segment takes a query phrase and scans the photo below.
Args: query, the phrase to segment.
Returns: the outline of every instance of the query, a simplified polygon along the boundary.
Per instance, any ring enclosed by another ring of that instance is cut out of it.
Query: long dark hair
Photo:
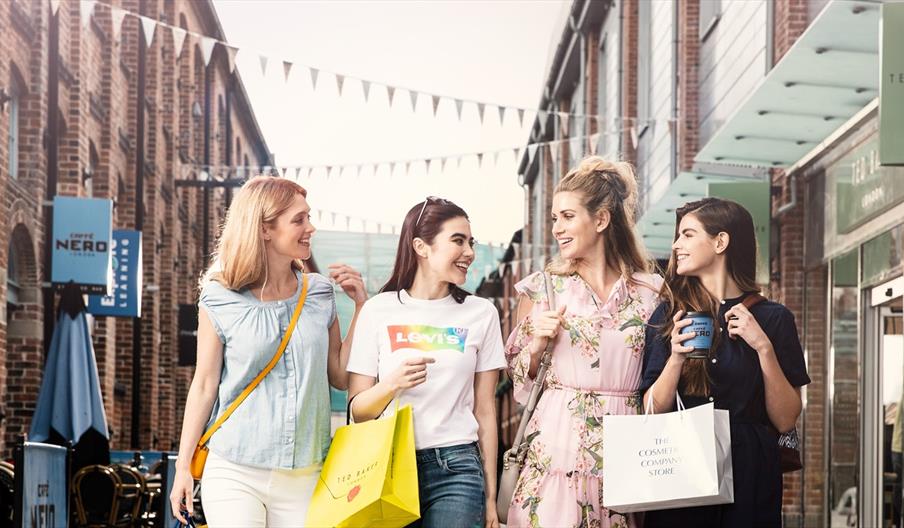
[[[429,245],[433,244],[444,223],[450,219],[462,217],[468,219],[466,212],[454,203],[445,199],[430,197],[412,207],[405,216],[401,231],[393,270],[390,277],[379,292],[399,292],[403,289],[411,288],[417,271],[418,265],[417,255],[413,246],[414,239],[419,238]],[[449,292],[457,303],[463,303],[465,299],[470,293],[449,282]]]
[[[761,291],[756,281],[757,245],[753,220],[749,212],[736,202],[712,197],[708,197],[684,205],[676,210],[675,240],[678,239],[681,220],[690,213],[701,223],[707,234],[713,237],[722,232],[729,234],[729,242],[726,252],[727,273],[745,294]],[[675,314],[678,310],[703,312],[713,316],[714,328],[721,329],[721,321],[717,321],[720,300],[715,298],[704,288],[698,277],[677,275],[677,258],[672,251],[666,273],[661,296],[668,307],[666,314]],[[708,395],[711,386],[706,369],[706,361],[685,361],[681,375],[686,395]],[[660,334],[669,337],[674,324],[669,316]],[[720,333],[717,329],[714,333],[710,356],[718,345]]]

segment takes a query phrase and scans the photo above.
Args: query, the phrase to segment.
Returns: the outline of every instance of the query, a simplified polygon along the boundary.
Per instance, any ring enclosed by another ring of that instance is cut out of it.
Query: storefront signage
[[[108,199],[89,199],[56,196],[53,204],[52,261],[52,282],[56,285],[64,285],[72,281],[86,292],[108,294],[112,285],[111,254],[112,219],[112,201]]]
[[[756,279],[759,284],[765,284],[769,283],[770,229],[770,182],[725,182],[723,183],[710,183],[708,187],[708,196],[717,197],[734,201],[745,207],[751,215],[753,219],[758,248],[757,255],[757,275]]]
[[[63,447],[37,443],[25,442],[23,455],[24,465],[17,467],[15,471],[23,471],[23,489],[21,509],[22,515],[22,526],[40,528],[65,528],[68,524],[68,509],[67,500],[68,490],[67,467],[67,449]]]
[[[113,230],[112,252],[113,287],[112,294],[108,296],[96,295],[89,295],[88,312],[98,316],[141,317],[142,259],[142,241],[141,232],[130,230]]]
[[[880,77],[879,119],[880,127],[879,158],[882,165],[904,165],[904,52],[904,2],[890,2],[882,5],[880,48]]]
[[[873,138],[853,149],[849,153],[825,170],[830,192],[835,192],[836,206],[837,232],[845,234],[904,200],[904,167],[885,167],[880,164],[879,141]]]

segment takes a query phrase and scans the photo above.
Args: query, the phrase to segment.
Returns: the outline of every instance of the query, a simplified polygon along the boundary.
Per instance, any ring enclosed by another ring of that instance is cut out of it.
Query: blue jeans
[[[408,528],[471,528],[485,526],[485,491],[484,472],[477,445],[473,443],[446,447],[417,450],[416,455],[417,462],[421,519],[409,525]]]

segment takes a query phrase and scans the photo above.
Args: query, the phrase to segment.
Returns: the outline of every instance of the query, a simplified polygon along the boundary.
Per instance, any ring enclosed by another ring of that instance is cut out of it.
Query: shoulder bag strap
[[[522,414],[518,430],[512,444],[512,448],[515,453],[519,452],[528,423],[536,406],[540,393],[545,382],[546,374],[551,361],[551,354],[554,344],[554,339],[549,339],[543,355],[540,364],[536,377],[525,408]],[[547,272],[543,272],[544,283],[548,304],[550,310],[556,310],[554,294]]]
[[[287,346],[301,314],[308,290],[308,279],[307,275],[303,274],[302,282],[302,290],[291,321],[275,354],[268,364],[251,382],[229,406],[208,430],[204,434],[199,441],[199,445],[204,445],[229,417],[260,383],[264,378],[275,366],[279,360]]]

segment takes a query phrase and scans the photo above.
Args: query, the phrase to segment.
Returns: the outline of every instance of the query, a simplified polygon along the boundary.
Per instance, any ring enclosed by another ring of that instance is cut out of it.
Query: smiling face
[[[304,196],[300,194],[296,194],[292,204],[270,224],[265,223],[263,227],[263,237],[267,246],[268,250],[282,256],[305,260],[311,257],[310,239],[316,230],[310,220],[310,208]]]
[[[563,191],[554,194],[551,216],[553,222],[552,233],[558,244],[561,256],[566,259],[574,260],[583,258],[593,252],[598,252],[602,239],[602,233],[608,225],[610,215],[606,212],[594,215],[585,207],[582,193],[570,191]]]
[[[475,242],[471,234],[470,224],[466,217],[455,217],[444,222],[439,232],[434,238],[433,243],[429,245],[419,238],[415,239],[415,249],[420,257],[419,266],[426,266],[429,271],[438,281],[451,283],[460,286],[466,282],[468,268],[475,258],[475,253],[473,249]]]
[[[728,243],[728,236],[725,232],[714,236],[707,233],[703,225],[694,214],[690,213],[681,218],[678,231],[678,236],[672,246],[673,251],[676,262],[676,271],[678,275],[689,276],[697,276],[714,268],[724,253]]]

